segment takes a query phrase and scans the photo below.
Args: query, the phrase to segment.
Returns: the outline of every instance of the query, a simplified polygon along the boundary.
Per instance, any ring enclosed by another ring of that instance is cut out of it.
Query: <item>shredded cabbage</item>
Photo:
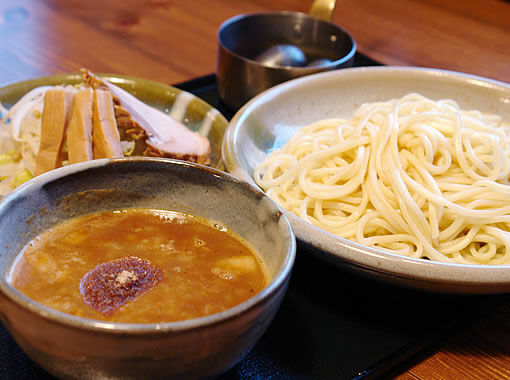
[[[35,161],[39,147],[41,126],[41,118],[44,101],[44,93],[51,86],[43,86],[34,89],[25,94],[21,99],[9,109],[0,103],[0,196],[2,196],[23,183],[32,178],[35,170]]]
[[[121,148],[123,152],[124,156],[128,157],[132,156],[135,150],[135,142],[133,141],[120,141]]]

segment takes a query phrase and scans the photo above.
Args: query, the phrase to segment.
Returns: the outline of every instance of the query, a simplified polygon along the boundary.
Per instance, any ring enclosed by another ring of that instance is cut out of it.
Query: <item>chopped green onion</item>
[[[33,178],[33,176],[31,172],[27,169],[24,170],[24,171],[19,174],[14,178],[13,185],[15,187],[17,187],[24,183]]]
[[[3,154],[0,154],[0,164],[6,164],[8,163],[19,162],[21,159],[22,158],[20,153],[14,150],[12,150],[8,152]]]

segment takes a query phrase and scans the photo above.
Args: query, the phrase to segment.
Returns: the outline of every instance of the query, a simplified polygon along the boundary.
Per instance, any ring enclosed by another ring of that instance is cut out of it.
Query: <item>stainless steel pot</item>
[[[288,80],[309,74],[352,66],[356,47],[355,39],[344,29],[329,21],[335,5],[335,0],[315,0],[309,14],[288,11],[247,14],[238,15],[224,22],[218,30],[217,83],[220,97],[225,104],[233,109],[238,108],[256,95],[273,86]],[[258,55],[276,45],[293,44],[305,53],[309,62],[318,59],[328,59],[327,63],[321,65],[297,67],[289,66],[271,66],[254,60]]]

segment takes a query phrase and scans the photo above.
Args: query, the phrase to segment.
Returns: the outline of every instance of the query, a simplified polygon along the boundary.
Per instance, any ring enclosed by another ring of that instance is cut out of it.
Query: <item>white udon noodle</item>
[[[272,152],[254,171],[254,180],[272,199],[297,216],[321,228],[344,238],[366,245],[414,258],[426,258],[437,261],[470,264],[510,264],[510,124],[503,122],[501,116],[474,111],[464,111],[451,99],[434,101],[419,94],[413,93],[387,102],[367,103],[359,107],[351,120],[332,119],[322,120],[302,128],[281,148]]]

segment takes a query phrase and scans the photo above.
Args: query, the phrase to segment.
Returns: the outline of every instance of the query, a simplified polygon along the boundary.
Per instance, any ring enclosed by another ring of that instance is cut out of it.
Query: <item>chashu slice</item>
[[[91,160],[93,159],[92,140],[92,122],[93,100],[93,90],[89,88],[77,90],[73,98],[73,104],[71,108],[71,114],[67,129],[67,139],[69,163],[71,164]]]
[[[109,90],[96,89],[94,92],[92,127],[93,147],[93,155],[95,159],[102,158],[115,158],[124,157],[120,142],[120,137],[115,116],[112,94]]]
[[[150,156],[175,158],[207,165],[211,162],[209,158],[211,150],[209,139],[191,130],[165,113],[144,103],[123,89],[105,80],[99,78],[87,70],[82,69],[82,75],[85,83],[93,88],[106,88],[110,90],[114,97],[116,121],[120,129],[121,137],[128,135],[134,140],[136,145],[135,152]],[[143,153],[138,150],[143,147]]]
[[[72,94],[70,90],[63,87],[57,87],[45,91],[41,127],[41,136],[39,150],[36,159],[36,164],[35,175],[39,175],[46,172],[62,166],[62,150],[64,143],[66,133],[66,129],[69,118],[72,99]]]

